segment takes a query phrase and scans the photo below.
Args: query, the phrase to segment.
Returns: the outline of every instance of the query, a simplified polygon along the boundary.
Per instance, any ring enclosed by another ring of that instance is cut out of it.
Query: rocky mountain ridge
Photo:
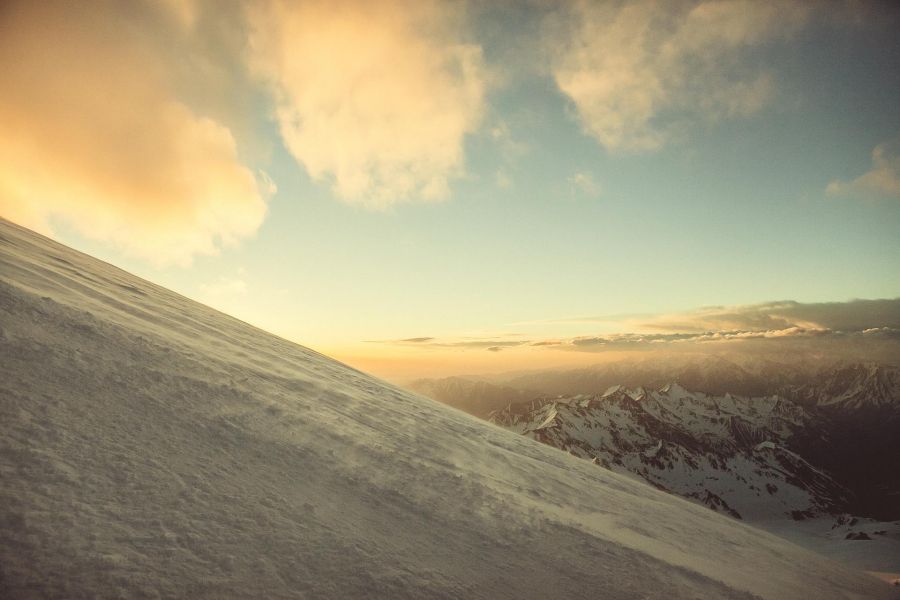
[[[815,515],[849,513],[883,519],[900,519],[900,480],[900,404],[896,400],[897,370],[880,365],[847,366],[817,386],[787,388],[788,394],[753,397],[691,391],[676,382],[654,389],[613,386],[600,394],[538,398],[508,405],[488,415],[492,422],[617,471],[632,473],[656,486],[738,517],[772,518],[787,515],[799,520]]]

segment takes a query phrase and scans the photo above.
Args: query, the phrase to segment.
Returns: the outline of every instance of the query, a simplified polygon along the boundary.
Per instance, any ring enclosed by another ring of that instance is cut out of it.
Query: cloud
[[[772,75],[748,61],[747,51],[797,30],[806,20],[810,8],[801,3],[742,0],[711,0],[700,2],[667,2],[652,0],[594,3],[585,0],[573,3],[547,17],[544,42],[552,55],[550,69],[558,88],[572,100],[585,130],[611,152],[653,151],[663,146],[690,122],[700,119],[714,120],[752,115],[770,102],[774,92]]]
[[[595,181],[592,175],[586,172],[578,172],[569,178],[569,183],[573,190],[576,190],[588,196],[596,196],[600,194],[601,190],[600,186]]]
[[[859,331],[875,327],[900,327],[900,298],[895,299],[853,300],[847,302],[807,303],[784,301],[725,307],[708,307],[684,313],[664,315],[632,322],[633,326],[651,330],[701,333],[711,331],[727,331],[732,330],[759,331],[785,330],[796,328],[813,330],[826,329],[837,331]]]
[[[497,150],[501,165],[495,173],[495,185],[501,189],[509,189],[515,185],[510,171],[516,171],[516,164],[520,158],[527,154],[530,150],[528,145],[514,138],[507,122],[503,120],[499,120],[486,131]]]
[[[433,2],[396,1],[371,3],[360,0],[312,1],[299,3],[273,2],[266,5],[251,5],[252,59],[258,73],[271,86],[277,99],[276,116],[286,148],[316,181],[329,181],[342,200],[380,209],[401,201],[434,201],[448,196],[449,180],[463,174],[465,136],[480,127],[488,82],[480,46],[464,41],[461,5]]]
[[[697,336],[689,334],[644,334],[619,333],[602,336],[582,336],[574,338],[562,345],[577,349],[593,349],[597,348],[608,349],[619,349],[641,345],[688,340]]]
[[[900,298],[824,303],[803,303],[788,301],[729,307],[709,307],[688,312],[635,320],[622,321],[619,326],[645,331],[578,336],[559,343],[551,342],[538,342],[532,345],[551,344],[562,350],[597,352],[612,350],[645,350],[724,342],[768,342],[793,340],[826,339],[841,341],[886,340],[900,340]]]
[[[480,350],[485,349],[496,353],[503,348],[529,345],[531,340],[516,339],[512,340],[508,339],[490,337],[480,338],[446,338],[424,337],[389,340],[367,340],[368,343],[431,348],[467,350]]]
[[[504,120],[499,120],[488,131],[491,139],[496,146],[504,163],[511,164],[515,162],[530,151],[529,145],[524,142],[517,140],[513,135],[508,123]]]
[[[242,163],[235,138],[228,126],[193,104],[181,84],[192,79],[205,80],[215,69],[197,59],[199,50],[190,46],[193,13],[186,10],[168,12],[165,6],[136,3],[98,3],[8,2],[0,13],[0,175],[0,211],[7,218],[48,234],[57,220],[65,221],[87,237],[112,243],[128,253],[160,264],[189,262],[196,254],[215,254],[223,246],[253,235],[265,217],[267,196],[273,189],[271,182]]]
[[[791,327],[783,329],[760,331],[714,331],[697,334],[672,333],[668,334],[616,334],[599,337],[595,336],[577,337],[558,345],[558,349],[588,352],[597,352],[619,350],[653,350],[708,346],[715,343],[801,340],[815,338],[833,338],[838,339],[859,338],[865,335],[873,338],[877,336],[886,339],[894,339],[893,329],[882,335],[880,330],[875,334],[858,331],[848,332],[835,331],[828,329],[813,329],[798,327]]]
[[[875,147],[872,152],[872,169],[850,182],[835,180],[829,183],[825,192],[830,195],[874,195],[900,198],[900,141],[896,140],[883,143]]]
[[[863,329],[862,334],[869,337],[876,338],[891,339],[900,340],[900,328],[882,327]]]
[[[529,340],[514,340],[492,339],[481,339],[456,341],[452,340],[436,341],[430,344],[431,346],[445,348],[472,349],[486,349],[521,346],[529,344]]]
[[[694,336],[684,337],[677,340],[681,342],[688,341],[698,342],[728,340],[755,339],[772,339],[802,337],[817,337],[829,335],[838,333],[826,328],[818,328],[788,327],[783,329],[760,331],[724,331],[710,332]]]
[[[431,355],[476,357],[486,351],[538,366],[554,364],[588,364],[631,353],[650,354],[739,354],[773,359],[778,356],[804,356],[827,357],[834,360],[872,360],[894,364],[900,354],[900,298],[888,299],[858,299],[845,302],[813,303],[782,301],[746,305],[706,307],[685,312],[652,316],[637,314],[537,321],[515,324],[531,329],[531,333],[514,333],[497,329],[476,337],[457,336],[435,337],[428,336],[371,341],[425,356]],[[562,335],[554,327],[580,335]],[[618,331],[608,332],[610,327],[617,327]]]

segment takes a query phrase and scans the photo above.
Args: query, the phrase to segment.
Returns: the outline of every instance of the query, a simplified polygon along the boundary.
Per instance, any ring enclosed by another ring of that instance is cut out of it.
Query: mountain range
[[[872,363],[842,363],[821,365],[811,361],[790,363],[756,359],[741,365],[718,355],[615,363],[585,369],[523,373],[489,382],[458,377],[441,380],[418,380],[411,387],[438,400],[510,428],[531,432],[533,436],[560,448],[591,447],[591,441],[534,433],[553,408],[576,411],[584,427],[608,433],[609,428],[629,428],[654,420],[656,428],[646,433],[646,445],[677,440],[681,432],[694,437],[692,451],[722,459],[720,447],[731,457],[731,446],[746,448],[770,440],[824,475],[844,492],[824,502],[862,516],[886,520],[900,519],[900,370],[896,366]],[[672,407],[664,390],[690,390],[690,402]],[[711,418],[701,412],[729,420],[713,433],[702,425]],[[615,420],[604,414],[600,422],[593,422],[615,405],[622,409]],[[598,441],[609,453],[622,454],[623,448],[611,448]],[[660,430],[661,407],[665,408],[666,421]],[[650,482],[668,489],[663,483],[646,476]]]

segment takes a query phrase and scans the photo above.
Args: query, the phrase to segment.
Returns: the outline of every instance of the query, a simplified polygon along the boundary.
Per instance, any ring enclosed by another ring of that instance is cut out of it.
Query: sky
[[[644,348],[780,343],[789,338],[822,345],[825,337],[897,348],[900,321],[900,8],[887,2],[761,2],[736,0],[601,2],[215,2],[169,0],[157,2],[3,2],[0,18],[0,215],[288,339],[390,379],[584,364]]]

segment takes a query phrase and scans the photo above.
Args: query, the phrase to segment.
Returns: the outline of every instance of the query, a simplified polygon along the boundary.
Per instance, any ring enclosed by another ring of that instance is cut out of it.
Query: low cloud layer
[[[159,5],[112,3],[12,2],[5,4],[0,21],[0,196],[0,212],[8,218],[44,233],[51,233],[54,222],[65,221],[86,236],[114,244],[126,252],[159,264],[188,262],[196,254],[215,254],[221,246],[251,236],[263,221],[271,184],[240,161],[238,146],[230,128],[193,104],[177,79],[206,78],[207,65],[194,64],[185,28],[190,26],[189,14]]]
[[[597,3],[585,1],[571,3],[548,19],[546,43],[553,54],[551,72],[560,90],[572,100],[586,132],[610,151],[634,152],[656,150],[664,145],[691,121],[749,116],[770,102],[774,94],[773,76],[747,59],[748,51],[797,31],[807,20],[809,7],[797,2],[755,2],[751,0],[711,0],[699,2],[665,2],[657,0]]]
[[[404,343],[424,343],[429,342],[435,339],[432,337],[416,337],[412,338],[408,338],[398,341]]]
[[[573,352],[714,350],[717,346],[737,351],[742,348],[784,350],[787,344],[802,344],[799,348],[815,339],[815,349],[821,348],[824,341],[832,351],[852,346],[857,350],[866,344],[884,351],[887,343],[893,349],[900,340],[900,298],[826,303],[774,302],[753,305],[708,307],[689,312],[642,318],[627,318],[619,321],[622,332],[549,339],[528,339],[523,335],[496,336],[485,338],[447,338],[427,337],[387,340],[373,343],[445,350],[485,350],[496,352],[503,349],[538,350],[545,348]],[[571,324],[575,322],[611,324],[610,317],[587,317],[554,322]]]
[[[753,305],[708,307],[684,313],[661,315],[649,318],[624,320],[621,326],[634,332],[594,336],[578,336],[558,345],[560,349],[592,352],[629,349],[645,349],[719,343],[796,341],[809,339],[857,342],[895,340],[900,329],[900,298],[826,303],[801,303],[793,301],[773,302]]]
[[[473,350],[486,350],[492,352],[498,352],[505,348],[529,345],[531,340],[523,339],[519,336],[473,338],[469,337],[453,338],[419,337],[391,340],[370,340],[366,343],[438,349]]]
[[[460,4],[400,1],[370,3],[356,0],[296,2],[279,2],[251,7],[255,32],[251,40],[255,67],[273,88],[276,99],[276,118],[288,150],[315,180],[330,182],[339,198],[378,209],[400,201],[438,200],[448,196],[450,179],[463,173],[465,136],[478,128],[483,116],[487,81],[480,46],[465,41]]]
[[[810,338],[818,338],[837,335],[844,336],[848,334],[827,329],[814,329],[798,327],[790,327],[784,329],[760,331],[735,330],[727,331],[713,331],[696,334],[677,333],[657,334],[615,334],[604,336],[577,337],[562,345],[563,349],[586,351],[646,349],[660,348],[677,344],[701,344],[721,342],[752,340],[780,340]],[[863,332],[852,332],[852,334],[860,334]]]
[[[900,299],[859,299],[846,302],[804,303],[789,301],[772,302],[752,305],[708,307],[685,313],[662,315],[648,319],[632,320],[629,324],[643,329],[674,332],[701,333],[733,330],[755,332],[801,329],[806,330],[860,331],[871,328],[881,327],[900,328]]]

